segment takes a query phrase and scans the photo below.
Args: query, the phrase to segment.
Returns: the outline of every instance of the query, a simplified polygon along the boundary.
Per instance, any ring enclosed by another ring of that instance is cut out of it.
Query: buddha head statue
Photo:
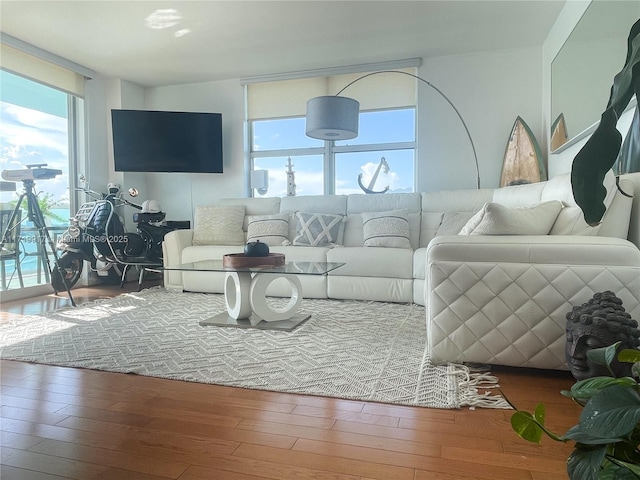
[[[586,304],[574,307],[566,316],[566,358],[569,369],[574,377],[578,380],[599,376],[611,376],[606,366],[593,363],[586,355],[589,350],[606,347],[620,341],[619,351],[623,349],[637,349],[640,345],[640,332],[637,321],[631,318],[622,305],[622,301],[611,291],[605,291],[594,295]],[[616,358],[611,365],[611,369],[616,377],[630,376],[632,364],[618,362]]]

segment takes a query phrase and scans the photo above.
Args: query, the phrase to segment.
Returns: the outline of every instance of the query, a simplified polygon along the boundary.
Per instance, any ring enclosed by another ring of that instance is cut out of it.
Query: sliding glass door
[[[73,175],[73,157],[76,122],[74,113],[81,109],[82,99],[62,91],[0,69],[0,169],[14,171],[26,170],[45,163],[48,169],[59,169],[62,173],[52,178],[36,180],[34,191],[38,207],[43,212],[52,241],[65,229],[74,207],[69,189],[70,179]],[[24,195],[24,181],[7,182],[3,179],[0,195],[0,209],[5,212],[19,210],[20,224],[12,227],[19,232],[19,240],[14,244],[5,246],[2,257],[3,277],[0,287],[2,291],[45,285],[50,282],[45,254],[50,253],[50,248],[43,249],[42,242],[28,213],[28,203],[34,199]],[[9,249],[17,249],[17,258],[7,255]]]

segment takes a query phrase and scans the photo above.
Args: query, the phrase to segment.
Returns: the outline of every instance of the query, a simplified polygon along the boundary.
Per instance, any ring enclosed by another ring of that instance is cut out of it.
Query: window
[[[56,236],[64,230],[75,206],[69,193],[70,180],[75,174],[75,156],[78,152],[78,146],[74,139],[83,137],[77,120],[83,109],[83,100],[75,94],[84,82],[83,78],[56,65],[51,64],[8,46],[2,43],[3,68],[0,72],[0,112],[2,120],[0,124],[0,170],[26,170],[28,165],[46,164],[48,168],[61,170],[62,174],[50,179],[35,180],[35,192],[39,208],[42,212],[51,238],[55,242]],[[7,191],[4,187],[0,194],[0,206],[2,210],[14,211],[19,205],[22,212],[20,255],[19,262],[25,288],[49,283],[49,273],[42,252],[42,242],[28,213],[29,199],[22,195],[25,186],[19,181],[15,183],[15,191]],[[22,289],[16,266],[9,261],[4,266],[7,273],[1,288],[5,290]],[[50,254],[50,244],[45,249]]]
[[[264,196],[284,196],[288,194],[288,170],[291,163],[295,182],[295,195],[344,194],[387,191],[392,192],[414,192],[416,136],[415,79],[405,75],[379,74],[359,81],[343,94],[361,101],[359,136],[351,140],[334,142],[325,142],[305,136],[305,117],[306,101],[329,90],[334,92],[360,78],[361,74],[355,74],[248,84],[247,105],[249,132],[249,176],[251,170],[268,170],[269,186]],[[405,70],[415,75],[415,68]]]

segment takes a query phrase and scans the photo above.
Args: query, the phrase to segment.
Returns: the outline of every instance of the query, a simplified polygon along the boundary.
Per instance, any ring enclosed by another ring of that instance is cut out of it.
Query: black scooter
[[[58,261],[59,268],[51,275],[51,284],[57,292],[69,288],[77,283],[82,273],[84,261],[88,262],[91,268],[106,283],[123,285],[128,268],[132,266],[143,269],[162,265],[162,242],[165,234],[177,228],[169,225],[164,221],[166,214],[160,211],[145,211],[144,207],[123,199],[118,185],[110,184],[108,194],[93,191],[87,188],[81,190],[94,200],[83,204],[70,222],[70,226],[60,237],[57,244],[57,249],[63,252]],[[136,232],[126,232],[122,219],[116,214],[116,208],[123,205],[130,206],[140,211],[133,214],[133,220],[136,224]],[[130,189],[129,194],[133,196],[137,195],[136,189]],[[153,200],[144,203],[153,205]]]

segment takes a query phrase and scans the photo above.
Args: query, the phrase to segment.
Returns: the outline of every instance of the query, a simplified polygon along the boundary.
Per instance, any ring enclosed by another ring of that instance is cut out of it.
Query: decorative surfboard
[[[527,124],[523,119],[518,116],[514,124],[506,146],[500,181],[500,187],[504,186],[525,184],[538,182],[546,180],[546,171],[543,162],[542,153],[538,143]]]
[[[556,119],[553,123],[551,129],[551,140],[550,144],[551,150],[552,152],[567,142],[568,138],[567,126],[562,112]]]

